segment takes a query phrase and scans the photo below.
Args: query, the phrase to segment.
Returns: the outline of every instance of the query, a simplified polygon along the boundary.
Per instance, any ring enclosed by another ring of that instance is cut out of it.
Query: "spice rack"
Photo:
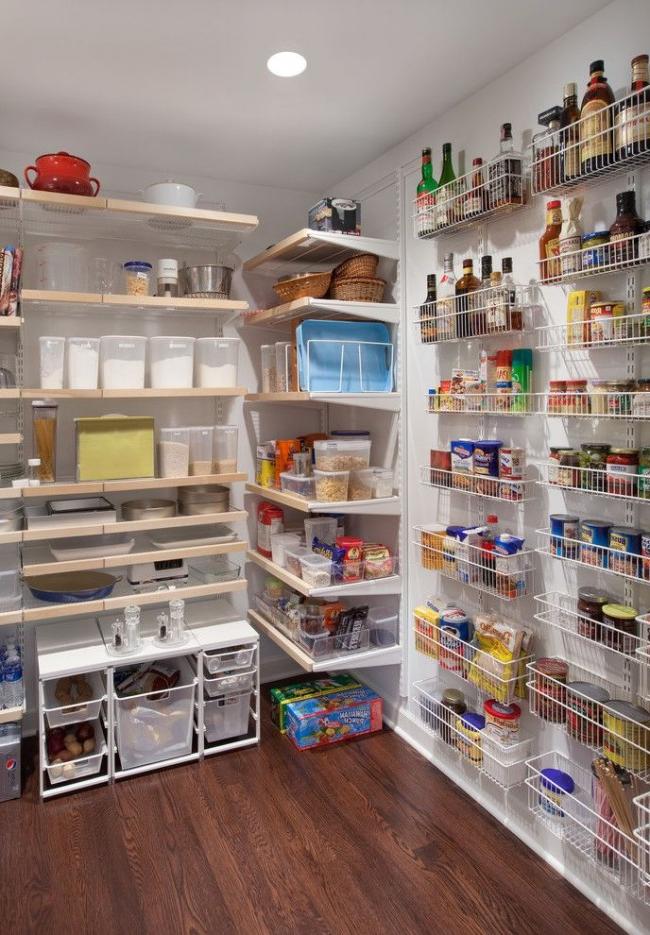
[[[641,555],[623,552],[607,547],[584,542],[578,539],[564,537],[553,533],[550,528],[536,530],[539,545],[536,550],[539,554],[552,557],[553,559],[623,578],[632,583],[650,587],[650,579],[643,577],[646,573]]]
[[[512,296],[512,287],[498,287],[477,290],[468,296],[456,296],[414,306],[417,315],[413,322],[421,344],[436,344],[462,342],[478,339],[502,337],[507,334],[516,337],[533,331],[535,314],[539,307],[536,286],[516,285]]]
[[[595,351],[617,347],[629,347],[644,346],[650,342],[650,331],[647,314],[642,312],[622,315],[618,318],[601,320],[597,329],[593,321],[548,325],[536,327],[536,350],[543,352],[560,351]]]
[[[543,285],[570,284],[583,279],[621,272],[650,263],[650,231],[644,233],[618,238],[613,242],[563,253],[557,260],[538,260],[539,276],[538,284]]]
[[[458,414],[479,416],[484,415],[515,417],[524,417],[532,414],[536,411],[534,407],[537,394],[528,393],[510,394],[484,393],[453,393],[436,395],[429,393],[427,397],[427,411],[431,414]]]
[[[548,392],[532,394],[534,411],[552,417],[586,418],[595,420],[606,419],[646,421],[650,418],[650,392],[635,391],[627,392]]]
[[[540,486],[621,501],[632,501],[636,504],[642,506],[650,503],[650,489],[646,491],[646,483],[642,474],[627,475],[623,478],[615,475],[608,475],[606,471],[601,469],[559,464],[556,459],[540,465],[543,479],[535,481]]]

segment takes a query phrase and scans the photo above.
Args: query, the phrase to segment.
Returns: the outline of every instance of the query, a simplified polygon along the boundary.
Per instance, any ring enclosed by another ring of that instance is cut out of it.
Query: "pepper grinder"
[[[125,627],[127,648],[129,652],[135,652],[140,649],[142,644],[140,630],[140,607],[136,605],[128,605],[125,609]]]

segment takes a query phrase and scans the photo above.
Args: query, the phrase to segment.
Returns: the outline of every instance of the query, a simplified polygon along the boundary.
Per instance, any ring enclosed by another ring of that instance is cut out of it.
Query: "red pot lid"
[[[505,721],[511,721],[519,719],[521,715],[521,708],[516,704],[505,705],[493,699],[489,699],[484,702],[484,709],[486,713],[495,718]]]
[[[36,162],[37,161],[58,156],[63,156],[83,163],[90,168],[90,163],[86,160],[81,157],[68,153],[64,151],[60,151],[55,153],[44,154],[36,157]]]

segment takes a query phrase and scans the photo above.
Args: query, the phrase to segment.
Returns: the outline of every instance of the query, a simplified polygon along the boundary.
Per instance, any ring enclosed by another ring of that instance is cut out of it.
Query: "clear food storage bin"
[[[281,567],[285,567],[285,549],[295,549],[301,545],[301,537],[300,533],[287,531],[285,532],[272,534],[270,538],[273,563]]]
[[[336,502],[347,501],[348,497],[350,471],[346,470],[328,471],[314,469],[315,487],[315,500],[322,502]]]
[[[125,286],[125,291],[127,295],[150,295],[152,283],[152,264],[145,261],[134,260],[123,263]]]
[[[174,688],[115,698],[115,719],[117,735],[117,746],[122,768],[128,769],[190,754],[192,749],[193,729],[193,714],[196,686],[196,681],[187,661],[180,658],[177,662],[181,673],[179,682]]]
[[[211,698],[230,692],[237,692],[250,691],[255,687],[256,673],[256,669],[246,672],[237,672],[229,673],[213,678],[204,677],[204,689],[207,696]]]
[[[275,375],[276,392],[287,392],[290,388],[291,356],[292,343],[288,342],[276,342],[275,347],[276,368]]]
[[[314,441],[315,465],[319,470],[328,471],[347,471],[369,467],[370,457],[371,441],[362,439],[329,439]]]
[[[204,669],[210,675],[214,675],[239,669],[249,668],[252,662],[255,651],[255,645],[241,645],[234,647],[230,647],[223,649],[207,651],[204,654]]]
[[[100,770],[103,758],[107,751],[105,737],[99,719],[93,721],[96,747],[95,752],[87,756],[81,756],[64,763],[52,763],[47,758],[45,766],[50,783],[54,785],[65,782],[77,781],[89,776],[96,775]]]
[[[23,513],[23,508],[22,501],[17,499],[0,500],[0,533],[5,533],[22,529]]]
[[[100,339],[96,338],[70,337],[67,341],[67,386],[71,389],[94,389],[98,388]]]
[[[35,249],[38,289],[73,292],[85,292],[88,287],[88,253],[85,247],[79,244],[60,241],[55,241],[38,245]]]
[[[294,474],[291,472],[280,472],[280,478],[282,491],[304,497],[308,499],[314,499],[315,495],[315,478],[312,476]]]
[[[234,425],[214,425],[213,448],[213,469],[215,473],[234,473],[237,469],[238,426]]]
[[[349,500],[362,500],[393,497],[393,482],[394,478],[393,471],[388,469],[370,467],[350,471]]]
[[[195,338],[179,336],[168,337],[154,336],[149,339],[150,349],[150,384],[152,388],[193,388],[194,355]]]
[[[44,389],[59,389],[63,388],[65,345],[66,341],[65,337],[49,336],[40,336],[39,341],[40,381],[40,387]]]
[[[275,345],[261,345],[261,370],[262,374],[261,389],[261,393],[268,393],[275,392],[276,384],[276,372]]]
[[[20,572],[17,562],[15,567],[0,571],[0,611],[6,611],[14,609],[21,603]]]
[[[35,458],[40,459],[40,464],[37,469],[38,479],[43,483],[55,482],[56,476],[57,432],[58,414],[58,404],[55,400],[40,399],[32,401],[33,452]]]
[[[301,573],[301,577],[309,587],[316,588],[329,587],[331,583],[332,567],[332,561],[325,556],[317,553],[312,552],[300,557]]]
[[[101,384],[104,389],[139,389],[144,388],[145,380],[145,362],[147,338],[142,336],[115,335],[101,336],[100,346]]]
[[[298,578],[302,578],[302,565],[301,560],[304,556],[314,554],[310,549],[300,546],[292,548],[285,547],[284,553],[285,561],[285,568]]]
[[[189,456],[189,475],[209,475],[213,473],[212,467],[213,463],[213,446],[214,430],[212,426],[197,426],[190,427]]]
[[[393,609],[382,607],[370,607],[368,614],[368,625],[370,632],[370,641],[373,645],[380,646],[392,646],[397,644],[398,640],[398,615]]]
[[[158,452],[158,476],[163,477],[184,477],[189,475],[190,428],[161,428],[159,433]]]
[[[237,386],[238,362],[240,339],[236,338],[219,338],[205,337],[197,339],[195,347],[195,385],[199,387],[224,388]]]
[[[92,698],[82,702],[77,701],[67,705],[62,705],[56,697],[56,690],[60,679],[54,679],[44,682],[44,708],[49,726],[56,727],[69,725],[98,718],[103,698],[105,694],[105,688],[99,671],[83,675],[92,690]]]
[[[247,691],[237,694],[229,694],[204,702],[204,712],[205,734],[207,742],[214,743],[246,734],[248,730],[251,692]]]
[[[190,572],[192,576],[202,583],[220,583],[235,580],[240,577],[241,571],[240,566],[231,561],[224,555],[218,555],[207,558],[195,560],[190,566]]]
[[[311,547],[315,538],[330,545],[334,544],[336,539],[338,524],[336,517],[310,517],[304,520],[305,537],[306,545]]]

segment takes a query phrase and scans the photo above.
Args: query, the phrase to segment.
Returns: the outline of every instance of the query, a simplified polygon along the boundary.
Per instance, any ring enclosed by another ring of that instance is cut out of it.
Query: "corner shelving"
[[[243,267],[244,272],[257,271],[279,276],[306,270],[314,270],[324,267],[329,268],[358,253],[373,253],[383,258],[397,261],[399,257],[399,243],[395,241],[307,229],[301,229],[244,262]]]
[[[341,318],[364,319],[398,325],[400,318],[399,305],[392,303],[358,302],[329,299],[318,299],[307,297],[266,309],[254,310],[244,316],[244,325],[272,325],[296,320],[304,317],[315,318]]]
[[[402,580],[399,574],[394,574],[379,578],[369,578],[352,583],[337,582],[325,587],[310,587],[304,580],[278,565],[255,550],[249,549],[246,554],[248,560],[259,567],[302,595],[309,597],[339,597],[363,595],[397,595],[401,594]]]
[[[155,296],[66,292],[59,292],[50,290],[22,289],[21,294],[21,308],[26,315],[46,309],[64,307],[67,313],[71,309],[87,313],[106,314],[109,305],[111,314],[139,311],[160,313],[189,314],[218,317],[224,325],[237,318],[240,313],[248,309],[248,302],[230,299],[179,297],[171,298]]]
[[[257,484],[247,483],[245,487],[246,492],[263,498],[300,512],[307,513],[315,512],[322,513],[330,512],[350,514],[373,515],[399,515],[401,511],[401,502],[399,496],[367,500],[325,501],[314,501],[273,488],[267,488]]]
[[[401,395],[396,392],[340,393],[321,393],[301,391],[287,391],[289,392],[249,393],[244,397],[246,403],[267,404],[295,404],[314,403],[350,406],[398,412],[401,406]]]

